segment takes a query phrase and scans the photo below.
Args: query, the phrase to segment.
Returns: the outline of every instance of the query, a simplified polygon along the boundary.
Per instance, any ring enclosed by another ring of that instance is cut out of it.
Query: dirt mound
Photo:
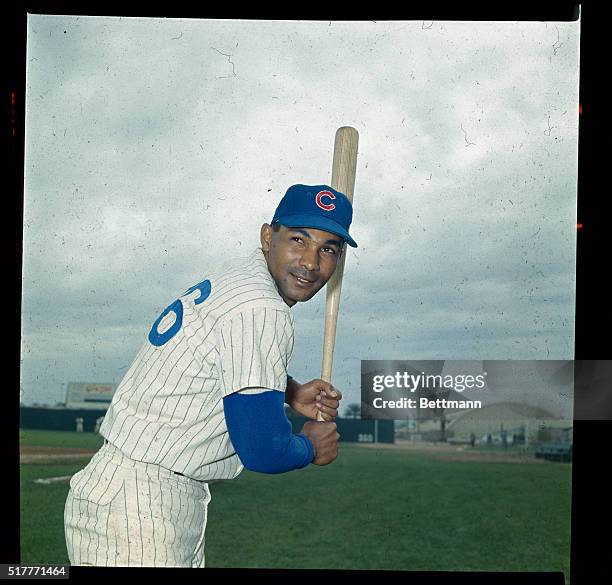
[[[539,464],[546,463],[546,461],[521,453],[482,451],[476,450],[472,451],[469,447],[454,445],[447,443],[430,443],[414,441],[403,441],[399,440],[392,444],[376,443],[359,443],[357,446],[372,449],[376,449],[402,451],[407,451],[417,453],[424,453],[438,460],[451,461],[494,462],[505,462]]]
[[[96,451],[96,450],[77,448],[51,447],[47,446],[20,446],[20,454],[68,454],[93,455]]]
[[[59,460],[76,460],[93,457],[97,450],[78,448],[69,448],[41,446],[20,446],[20,463],[35,463],[56,462]]]

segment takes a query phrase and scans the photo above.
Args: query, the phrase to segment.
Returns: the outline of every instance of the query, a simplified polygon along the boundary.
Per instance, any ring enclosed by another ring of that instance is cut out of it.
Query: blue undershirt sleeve
[[[276,390],[267,390],[257,394],[243,394],[238,391],[223,398],[226,423],[231,441],[243,465],[251,471],[274,474],[305,467],[313,460],[315,453],[311,442],[304,434],[292,434],[291,424],[284,412],[284,393]]]

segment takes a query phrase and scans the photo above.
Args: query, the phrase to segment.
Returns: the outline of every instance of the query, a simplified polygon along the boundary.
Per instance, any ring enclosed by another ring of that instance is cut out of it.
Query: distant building
[[[548,434],[552,436],[563,435],[570,438],[572,421],[557,417],[544,409],[524,403],[507,401],[485,405],[481,408],[459,413],[449,416],[449,422],[447,428],[457,440],[469,441],[472,431],[479,439],[490,434],[494,437],[501,437],[503,432],[507,434],[508,440],[512,440],[513,435],[524,432],[526,441],[531,443],[542,439],[543,434]]]
[[[107,410],[110,405],[112,398],[117,387],[117,384],[105,383],[95,383],[71,382],[67,384],[66,399],[66,408],[73,409]]]

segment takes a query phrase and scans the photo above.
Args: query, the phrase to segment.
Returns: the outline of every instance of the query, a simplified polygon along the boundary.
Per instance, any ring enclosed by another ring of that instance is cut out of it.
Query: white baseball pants
[[[69,558],[72,565],[171,567],[203,567],[207,507],[211,497],[207,483],[193,480],[156,465],[131,460],[109,443],[105,443],[85,468],[72,477],[64,512],[65,534]]]

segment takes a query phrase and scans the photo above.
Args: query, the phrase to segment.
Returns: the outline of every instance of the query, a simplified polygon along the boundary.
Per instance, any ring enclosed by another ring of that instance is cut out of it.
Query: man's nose
[[[318,259],[318,253],[316,249],[312,247],[307,247],[302,256],[301,261],[302,266],[309,271],[319,270]]]

